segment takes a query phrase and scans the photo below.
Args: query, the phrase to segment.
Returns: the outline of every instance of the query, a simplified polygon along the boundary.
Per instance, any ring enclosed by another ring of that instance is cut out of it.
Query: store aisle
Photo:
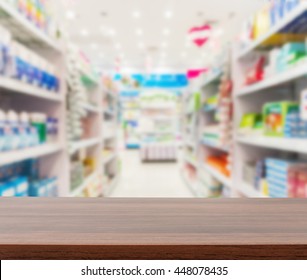
[[[122,165],[122,172],[119,184],[114,190],[111,195],[111,197],[161,197],[172,198],[181,197],[185,198],[194,197],[194,196],[184,183],[180,175],[180,170],[178,164],[174,163],[147,163],[145,164],[141,163],[139,156],[138,151],[125,151],[121,153]]]

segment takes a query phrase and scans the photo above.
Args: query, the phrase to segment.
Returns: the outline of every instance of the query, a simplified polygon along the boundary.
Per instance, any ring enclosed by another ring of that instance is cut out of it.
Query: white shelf
[[[73,143],[72,148],[72,153],[74,153],[78,151],[79,150],[89,148],[96,145],[100,144],[100,139],[98,138],[91,138],[93,139],[81,140]]]
[[[61,48],[57,42],[37,27],[30,21],[24,16],[20,13],[6,1],[0,1],[0,11],[5,15],[0,16],[0,23],[10,30],[13,35],[13,37],[29,46],[44,47],[60,53],[62,52]]]
[[[186,145],[187,146],[192,147],[194,150],[196,147],[196,142],[195,144],[192,140],[186,139],[185,138],[184,142]]]
[[[103,114],[113,117],[115,116],[115,111],[111,111],[107,109],[102,111],[103,113]]]
[[[34,159],[54,154],[61,151],[62,150],[62,146],[58,144],[45,144],[36,147],[20,150],[15,151],[1,152],[0,155],[0,166],[6,165],[26,160],[30,159]]]
[[[215,143],[209,141],[203,140],[202,139],[201,143],[206,146],[209,147],[220,150],[221,151],[227,152],[227,153],[229,152],[229,148],[224,146],[218,145]]]
[[[184,160],[193,166],[197,169],[198,167],[197,161],[195,160],[190,159],[190,158],[186,156],[185,155]]]
[[[241,51],[239,53],[237,57],[237,59],[241,59],[245,56],[259,47],[267,40],[287,26],[288,24],[292,22],[305,12],[307,9],[307,4],[303,2],[297,6],[293,11],[289,12],[289,14],[277,23],[270,31],[251,43]]]
[[[219,171],[212,167],[207,164],[204,164],[202,167],[202,168],[204,172],[208,172],[210,174],[217,180],[223,184],[225,186],[229,188],[232,188],[232,180],[229,178],[220,173]]]
[[[142,105],[139,107],[143,110],[172,110],[176,109],[176,106],[172,104],[154,104],[150,105]]]
[[[84,109],[91,113],[99,113],[102,111],[96,106],[92,105],[88,103],[83,103],[82,106]]]
[[[237,142],[248,145],[265,148],[285,151],[292,152],[307,154],[307,139],[301,139],[281,138],[275,137],[255,136],[238,136],[236,139]]]
[[[185,171],[183,169],[182,172],[180,172],[182,175],[182,177],[186,185],[190,190],[193,194],[194,195],[197,197],[199,197],[198,187],[197,182],[191,182],[191,181],[187,176]]]
[[[89,175],[79,187],[72,191],[70,195],[71,197],[75,197],[82,193],[89,185],[93,181],[99,176],[99,172],[94,172],[93,174]]]
[[[56,102],[63,102],[64,98],[62,97],[60,93],[48,91],[44,89],[27,84],[18,80],[8,78],[4,77],[0,77],[0,88],[6,90],[10,92],[18,93],[24,95],[31,96]]]
[[[108,165],[107,164],[115,159],[117,155],[115,154],[117,153],[113,153],[111,154],[105,158],[103,159],[104,165]]]
[[[268,197],[262,194],[262,193],[258,191],[252,186],[246,183],[243,183],[238,186],[237,191],[243,195],[249,198],[266,198]]]
[[[117,136],[117,135],[116,131],[106,131],[108,132],[104,132],[103,135],[103,140],[109,140],[113,138],[116,138]]]
[[[300,64],[296,66],[294,66],[290,69],[274,76],[270,78],[268,78],[258,83],[244,88],[237,93],[238,96],[243,96],[247,95],[268,89],[274,87],[279,86],[292,81],[303,77],[306,76],[307,72],[307,61],[305,61]]]
[[[108,185],[106,185],[103,189],[105,190],[103,191],[105,196],[107,195],[108,196],[112,193],[114,189],[117,185],[118,184],[120,179],[120,175],[119,174],[115,176],[112,181],[109,182]]]
[[[201,87],[203,88],[206,87],[211,84],[218,81],[221,77],[223,74],[223,72],[221,71],[217,71],[219,72],[216,72],[212,74],[206,79],[204,83]]]

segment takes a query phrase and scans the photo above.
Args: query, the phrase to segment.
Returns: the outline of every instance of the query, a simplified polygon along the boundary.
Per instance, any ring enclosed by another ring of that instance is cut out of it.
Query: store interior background
[[[220,0],[211,1],[201,0],[112,0],[58,0],[54,1],[0,0],[0,197],[171,197],[210,198],[233,197],[262,198],[307,198],[307,40],[307,2],[302,0],[272,0],[268,1]]]

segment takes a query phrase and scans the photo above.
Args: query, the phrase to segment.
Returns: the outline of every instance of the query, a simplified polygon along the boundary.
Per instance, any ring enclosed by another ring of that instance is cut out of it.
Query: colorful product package
[[[298,103],[292,102],[278,102],[276,103],[269,103],[265,105],[263,109],[264,123],[264,134],[267,136],[284,137],[285,135],[285,128],[287,115],[293,112],[297,112],[299,110],[299,106]]]

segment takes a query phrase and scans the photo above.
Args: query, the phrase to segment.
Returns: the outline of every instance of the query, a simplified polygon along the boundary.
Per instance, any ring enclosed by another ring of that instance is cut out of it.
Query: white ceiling
[[[205,64],[212,56],[212,51],[208,50],[208,46],[200,49],[193,45],[187,43],[188,30],[194,26],[199,26],[208,21],[215,21],[215,35],[221,40],[228,41],[237,35],[243,20],[250,16],[260,4],[265,1],[261,0],[130,0],[61,0],[65,6],[63,15],[64,21],[64,27],[67,31],[71,40],[79,45],[96,64],[106,67],[114,66],[116,58],[120,57],[122,67],[140,67],[145,65],[179,67],[191,67]],[[167,12],[173,13],[169,19],[164,16]],[[163,30],[170,31],[166,36]],[[216,47],[212,44],[211,48],[216,51]],[[142,31],[142,35],[137,34],[138,30]],[[140,14],[136,18],[133,13]]]

